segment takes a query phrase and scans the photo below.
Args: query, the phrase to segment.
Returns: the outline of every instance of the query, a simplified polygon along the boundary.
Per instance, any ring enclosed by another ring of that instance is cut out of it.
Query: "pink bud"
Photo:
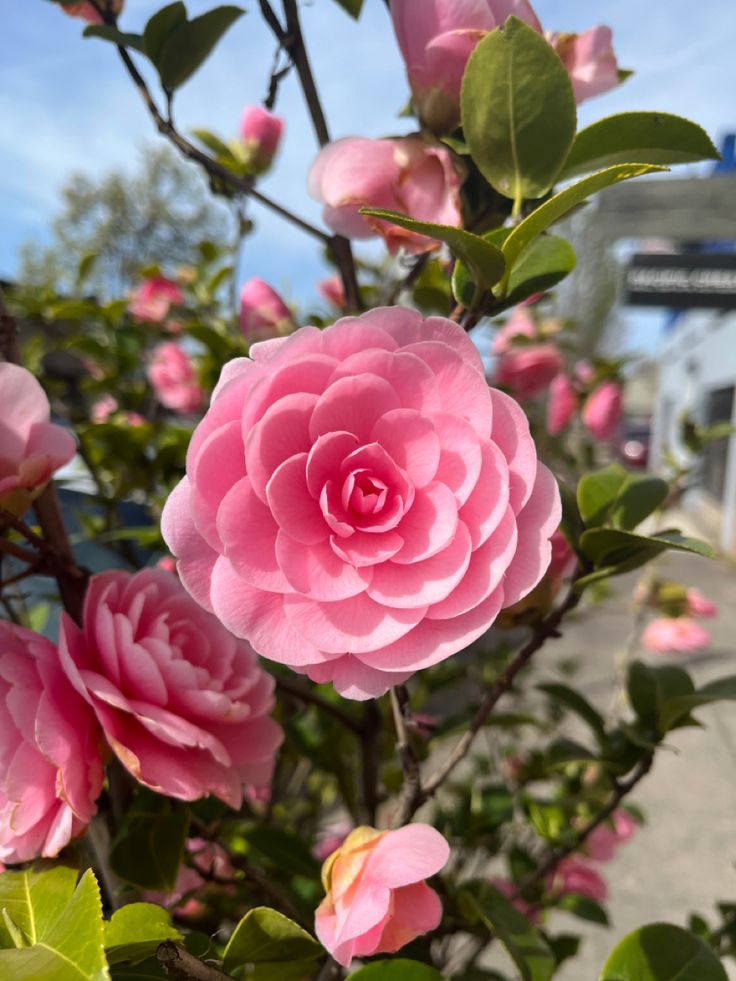
[[[583,421],[594,438],[600,441],[610,440],[616,433],[621,419],[622,411],[622,388],[617,382],[607,381],[598,386],[586,400],[582,414]]]
[[[514,340],[518,338],[524,338],[533,339],[537,338],[537,331],[536,324],[532,316],[523,307],[517,307],[512,315],[496,333],[493,340],[491,349],[492,353],[498,356],[506,354],[512,349]]]
[[[195,411],[201,406],[204,394],[198,383],[194,365],[186,353],[175,342],[166,342],[161,344],[154,350],[152,359],[148,369],[148,376],[160,404],[178,413],[190,413]]]
[[[92,24],[100,24],[105,21],[93,4],[89,2],[65,3],[62,2],[61,6],[63,11],[69,15],[81,18]],[[106,6],[113,14],[117,15],[122,11],[124,4],[124,0],[112,0],[108,4],[108,0],[99,0],[98,6],[105,10]]]
[[[711,643],[710,634],[703,627],[686,617],[664,617],[651,621],[642,634],[641,641],[643,647],[653,653],[692,653],[707,649]]]
[[[260,106],[250,106],[244,110],[241,122],[241,139],[246,149],[250,164],[256,173],[262,173],[270,167],[278,149],[283,134],[284,124],[282,119]]]
[[[717,606],[701,592],[695,588],[689,588],[686,595],[687,613],[691,616],[707,618],[711,618],[716,616],[718,612]]]
[[[544,391],[563,366],[562,357],[553,343],[520,347],[507,353],[500,359],[496,372],[496,383],[509,389],[517,399],[530,398]]]
[[[101,398],[92,405],[90,413],[90,418],[93,423],[98,424],[107,422],[109,418],[118,408],[118,402],[114,397],[108,394]]]
[[[240,304],[240,325],[243,335],[250,339],[258,335],[287,334],[294,330],[295,326],[291,311],[277,292],[264,280],[254,277],[244,284],[241,291]]]
[[[550,892],[559,897],[570,894],[578,894],[600,903],[606,901],[608,890],[605,882],[601,875],[593,868],[574,856],[568,856],[558,863],[556,870],[549,878],[547,884]]]
[[[131,301],[128,306],[128,310],[133,317],[140,321],[159,323],[165,320],[172,305],[179,305],[183,303],[184,299],[182,292],[178,285],[165,277],[151,277],[143,282],[132,295]]]
[[[607,26],[597,26],[580,34],[572,33],[548,33],[547,38],[559,55],[570,76],[576,101],[580,102],[608,91],[619,84],[618,64],[612,45],[612,32]]]
[[[369,238],[375,235],[383,237],[389,252],[393,254],[402,248],[412,254],[440,249],[440,242],[385,221],[360,214],[360,207],[382,208],[397,211],[420,220],[459,227],[462,223],[459,194],[461,179],[449,150],[442,146],[428,144],[418,136],[393,139],[344,138],[326,146],[313,163],[309,177],[309,194],[324,205],[323,216],[327,225],[334,231],[349,238]]]
[[[569,424],[574,417],[577,410],[578,402],[577,395],[571,381],[566,374],[558,374],[550,384],[547,411],[546,427],[549,434],[555,436],[562,432]]]
[[[346,303],[344,289],[341,277],[337,274],[327,279],[321,280],[317,285],[318,290],[324,299],[339,309],[344,309]]]

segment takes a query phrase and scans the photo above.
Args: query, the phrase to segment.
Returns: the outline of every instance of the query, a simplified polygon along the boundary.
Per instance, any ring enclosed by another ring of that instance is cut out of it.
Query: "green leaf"
[[[597,566],[616,566],[621,571],[629,571],[666,550],[674,550],[698,554],[704,557],[713,557],[713,551],[708,544],[697,539],[685,537],[676,532],[661,532],[649,537],[641,536],[625,530],[609,528],[595,528],[587,530],[580,538],[580,550]]]
[[[719,160],[720,155],[707,134],[700,126],[680,116],[659,112],[628,112],[604,118],[585,128],[576,135],[561,175],[562,180],[617,164],[634,162],[658,165],[673,165],[704,160]]]
[[[609,926],[609,918],[607,912],[599,903],[580,894],[571,893],[564,896],[556,903],[557,907],[565,910],[580,919],[600,925]]]
[[[122,907],[114,913],[110,921],[104,923],[104,943],[109,964],[126,961],[137,962],[153,955],[160,943],[166,940],[182,940],[181,935],[171,922],[170,914],[159,906],[148,903],[133,903]]]
[[[693,695],[695,690],[691,678],[684,669],[671,665],[651,667],[635,660],[629,667],[627,679],[627,693],[632,707],[639,718],[647,725],[662,733],[659,723],[661,712],[664,706],[674,700]]]
[[[519,971],[522,981],[549,981],[555,972],[556,962],[553,953],[539,932],[528,919],[515,909],[510,900],[488,882],[478,881],[462,885],[459,898],[461,905],[475,915],[502,943]]]
[[[613,464],[603,469],[584,474],[579,481],[577,489],[577,501],[580,515],[588,527],[596,527],[606,521],[620,491],[629,479],[627,471],[618,464]]]
[[[455,255],[465,263],[474,281],[481,290],[488,290],[504,276],[505,263],[502,252],[485,238],[452,226],[447,226],[416,220],[397,212],[383,209],[360,208],[361,214],[373,216],[446,243]]]
[[[508,286],[508,279],[525,249],[553,224],[558,221],[593,194],[611,185],[646,174],[666,170],[666,168],[640,164],[625,164],[611,167],[593,174],[566,188],[542,204],[512,230],[504,243],[503,250],[507,265],[506,281],[503,285],[504,291]]]
[[[98,884],[91,870],[85,872],[73,893],[69,896],[69,869],[63,870],[64,876],[53,876],[62,869],[54,869],[47,873],[5,872],[0,878],[0,904],[15,911],[14,922],[26,924],[23,929],[31,945],[16,949],[0,950],[0,977],[5,981],[106,981],[110,976],[104,953],[101,903]],[[4,880],[10,877],[12,881],[7,886]],[[47,891],[46,876],[51,877]]]
[[[193,136],[209,150],[220,160],[226,160],[231,163],[238,163],[227,144],[209,130],[203,129],[194,129],[192,132]]]
[[[576,129],[576,107],[570,79],[559,57],[541,35],[518,18],[509,17],[504,26],[489,33],[476,47],[468,62],[463,79],[461,103],[463,133],[472,157],[482,174],[498,192],[520,204],[523,200],[542,197],[550,190],[570,151]]]
[[[144,889],[170,891],[175,887],[189,826],[189,814],[186,808],[166,801],[160,811],[136,811],[129,813],[112,847],[110,854],[111,867],[120,878]]]
[[[248,830],[245,837],[249,846],[267,857],[279,868],[291,875],[299,874],[312,878],[318,878],[320,865],[313,857],[305,841],[301,838],[282,829],[272,827],[258,826]]]
[[[556,683],[547,683],[536,686],[557,702],[576,714],[590,727],[599,739],[605,739],[605,726],[603,718],[600,714],[580,693],[565,685]]]
[[[614,949],[600,975],[600,981],[727,981],[728,975],[714,952],[699,939],[684,929],[670,924],[658,923],[642,927],[626,936]]]
[[[153,64],[157,67],[170,37],[176,28],[187,21],[187,11],[183,2],[174,2],[156,12],[147,22],[143,34],[143,43],[145,52]]]
[[[86,27],[83,33],[83,37],[94,37],[111,42],[121,47],[128,47],[145,54],[145,50],[142,36],[137,34],[121,32],[116,28],[110,25],[100,24],[94,24]]]
[[[576,254],[571,244],[559,236],[544,235],[539,237],[521,257],[509,278],[507,293],[503,299],[498,299],[493,307],[493,315],[498,314],[537,293],[549,290],[567,276],[576,266]],[[453,271],[452,285],[453,293],[457,300],[468,308],[472,303],[474,292],[473,278],[463,262],[457,262]],[[482,237],[498,247],[510,233],[510,229],[502,229],[504,236],[498,236],[498,229]]]
[[[137,965],[125,964],[119,964],[111,966],[111,975],[112,981],[165,981],[169,976],[164,974],[162,968],[157,960],[150,959],[145,962]]]
[[[416,961],[399,958],[373,962],[350,975],[351,981],[442,981],[442,975],[433,967]]]
[[[661,707],[659,714],[659,726],[661,731],[666,732],[697,708],[721,701],[736,701],[736,676],[730,676],[707,684],[693,693],[674,697],[664,703]]]
[[[301,927],[276,910],[260,907],[251,910],[243,917],[235,929],[224,951],[224,970],[228,973],[247,963],[260,964],[282,964],[289,962],[315,959],[324,953],[320,944]]]
[[[629,530],[634,528],[650,515],[663,504],[669,493],[669,484],[665,480],[655,477],[643,476],[630,476],[620,490],[615,500],[611,516],[612,522],[616,527]]]
[[[358,20],[362,11],[364,0],[335,0],[353,19]]]
[[[159,59],[158,67],[163,87],[170,92],[182,86],[202,65],[222,37],[234,22],[240,18],[245,11],[239,7],[227,5],[218,7],[190,21],[180,24],[168,37]]]

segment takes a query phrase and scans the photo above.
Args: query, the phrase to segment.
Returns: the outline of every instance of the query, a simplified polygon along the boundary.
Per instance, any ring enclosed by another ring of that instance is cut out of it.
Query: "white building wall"
[[[687,450],[677,442],[678,425],[683,412],[688,412],[696,421],[703,422],[708,394],[712,391],[736,385],[736,313],[723,314],[716,311],[692,311],[684,314],[663,346],[661,353],[659,382],[652,438],[652,463],[655,468],[660,467],[667,448],[682,462],[689,462]],[[728,552],[736,552],[736,434],[728,441],[725,486],[722,502],[704,501],[705,494],[693,493],[690,502],[694,507],[720,505],[718,537],[721,548]],[[736,426],[736,399],[734,399],[734,416],[732,422]]]

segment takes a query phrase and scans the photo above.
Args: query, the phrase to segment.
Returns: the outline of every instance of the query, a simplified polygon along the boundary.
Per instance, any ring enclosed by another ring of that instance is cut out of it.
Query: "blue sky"
[[[19,245],[30,239],[42,240],[58,205],[58,189],[73,170],[102,174],[112,167],[132,167],[144,143],[156,140],[147,115],[110,45],[81,37],[83,22],[65,16],[46,0],[6,0],[0,50],[0,277],[13,277]],[[546,28],[578,31],[601,22],[612,26],[620,65],[636,69],[636,75],[618,90],[582,105],[581,124],[611,113],[635,109],[656,109],[688,115],[706,128],[715,139],[736,127],[734,48],[736,44],[736,3],[732,0],[546,0],[537,0],[535,7]],[[332,136],[359,135],[375,136],[409,131],[412,121],[396,118],[407,94],[403,68],[382,0],[366,0],[362,19],[357,25],[331,0],[308,0],[303,5],[303,22]],[[262,99],[274,49],[272,38],[261,22],[255,0],[243,0],[248,12],[232,29],[205,68],[179,92],[175,118],[183,132],[203,125],[224,136],[235,134],[243,105]],[[262,275],[294,298],[307,299],[324,268],[313,242],[253,204],[259,232],[248,241],[243,262],[244,275]],[[287,136],[276,167],[263,184],[264,191],[317,223],[320,208],[305,195],[306,172],[317,149],[294,76],[283,84],[276,109],[287,119]],[[127,30],[139,30],[163,0],[128,0],[122,23]],[[191,14],[216,6],[215,0],[187,0]]]

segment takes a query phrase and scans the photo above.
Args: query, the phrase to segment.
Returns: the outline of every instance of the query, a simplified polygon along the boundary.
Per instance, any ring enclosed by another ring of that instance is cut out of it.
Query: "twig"
[[[403,291],[410,288],[414,284],[421,274],[431,257],[431,253],[425,252],[418,256],[412,264],[407,274],[402,278],[396,281],[387,296],[385,301],[386,305],[394,305]]]
[[[226,979],[232,981],[231,976],[224,973],[217,968],[203,961],[189,953],[182,945],[171,941],[166,941],[159,946],[156,952],[156,957],[166,974],[182,981],[222,981]]]
[[[376,702],[368,701],[363,722],[361,740],[363,802],[366,818],[366,823],[371,826],[375,825],[378,802],[378,738],[380,733],[381,715]]]
[[[288,678],[279,676],[275,680],[277,689],[307,704],[312,704],[326,714],[330,715],[357,736],[362,737],[363,729],[359,723],[338,706],[330,702],[315,692]]]
[[[652,769],[654,754],[650,753],[637,764],[630,777],[623,781],[613,780],[613,791],[609,800],[596,816],[581,828],[570,845],[553,849],[534,871],[516,890],[514,898],[522,896],[527,889],[542,881],[555,871],[558,865],[564,858],[580,849],[592,833],[614,813],[624,799]]]
[[[577,606],[582,595],[572,587],[564,603],[539,623],[532,637],[499,676],[483,698],[470,724],[446,759],[430,776],[424,785],[414,780],[405,780],[395,818],[396,825],[400,826],[408,822],[419,807],[434,795],[440,787],[469,752],[475,738],[499,700],[511,687],[516,677],[549,638],[557,636],[557,629],[567,613]]]
[[[404,778],[402,793],[402,797],[413,802],[422,796],[421,773],[419,763],[410,742],[407,731],[405,715],[408,704],[408,693],[404,685],[392,687],[390,693],[391,705],[397,737],[397,747],[401,761]],[[394,822],[394,827],[399,827],[406,823],[410,815],[404,817],[403,808],[399,807]]]
[[[9,555],[32,566],[36,566],[39,561],[39,556],[34,552],[21,546],[0,537],[0,553]],[[3,523],[0,517],[0,528],[2,528]]]
[[[64,523],[56,490],[53,484],[49,483],[34,503],[34,507],[44,539],[58,557],[51,565],[51,571],[56,580],[62,602],[66,611],[77,623],[81,625],[85,593],[89,576],[87,571],[77,566]]]

